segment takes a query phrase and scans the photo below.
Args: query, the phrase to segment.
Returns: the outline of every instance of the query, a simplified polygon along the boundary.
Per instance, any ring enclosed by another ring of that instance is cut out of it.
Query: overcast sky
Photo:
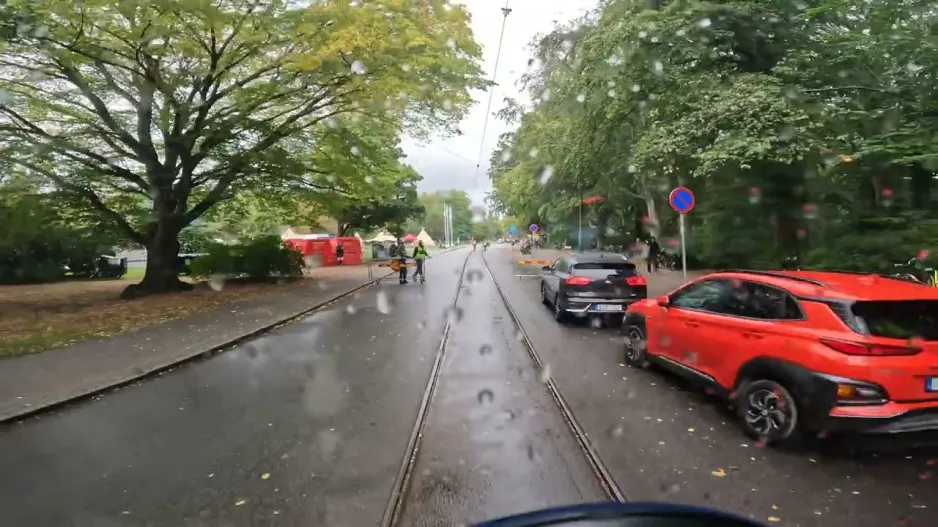
[[[487,174],[490,156],[500,135],[509,130],[508,125],[491,116],[482,143],[489,92],[475,93],[476,102],[469,115],[460,125],[463,135],[422,145],[406,139],[404,144],[407,160],[423,177],[419,190],[426,192],[449,189],[462,189],[468,191],[474,202],[480,204],[491,187]],[[505,96],[522,99],[515,82],[527,70],[527,62],[533,56],[528,46],[536,34],[549,32],[556,21],[566,21],[579,16],[596,6],[598,0],[509,0],[509,7],[512,11],[508,17],[498,68],[491,111],[498,112]],[[453,4],[459,3],[467,6],[472,18],[472,30],[484,53],[483,58],[487,78],[491,79],[495,65],[503,17],[501,9],[505,4],[505,0],[451,0]],[[483,149],[482,161],[476,178],[476,164],[481,145]]]

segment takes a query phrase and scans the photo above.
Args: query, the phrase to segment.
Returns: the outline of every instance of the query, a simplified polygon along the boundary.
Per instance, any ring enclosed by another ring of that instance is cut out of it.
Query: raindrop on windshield
[[[487,389],[482,389],[484,390],[479,391],[477,395],[477,399],[480,404],[487,405],[492,403],[494,399],[494,394],[491,390]]]
[[[481,346],[479,350],[479,354],[483,356],[491,355],[493,351],[493,347],[487,344],[485,344]]]
[[[545,364],[540,373],[539,379],[543,383],[548,383],[551,379],[551,374],[552,372],[550,364]]]
[[[224,289],[225,281],[224,277],[219,275],[215,275],[210,278],[208,282],[209,287],[214,291],[219,292]]]
[[[445,314],[446,320],[448,324],[453,325],[461,321],[463,316],[463,312],[462,308],[458,307],[451,307],[446,308]]]
[[[383,291],[379,291],[376,296],[376,304],[378,311],[384,314],[388,314],[390,311],[390,307],[389,300],[386,293]]]
[[[366,73],[366,69],[364,65],[361,61],[356,60],[352,63],[351,68],[352,72],[356,74],[361,75]]]
[[[544,185],[549,181],[553,174],[553,167],[550,165],[546,165],[541,172],[540,177],[540,184]]]

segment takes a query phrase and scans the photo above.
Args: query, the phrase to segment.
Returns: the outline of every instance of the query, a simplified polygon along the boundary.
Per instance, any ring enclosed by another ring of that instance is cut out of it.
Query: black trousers
[[[650,274],[654,268],[654,272],[658,270],[659,262],[659,254],[649,254],[649,255],[646,261],[647,266],[647,270]]]
[[[400,265],[399,270],[399,278],[401,282],[406,281],[408,273],[406,263],[406,259],[400,259],[399,261]]]

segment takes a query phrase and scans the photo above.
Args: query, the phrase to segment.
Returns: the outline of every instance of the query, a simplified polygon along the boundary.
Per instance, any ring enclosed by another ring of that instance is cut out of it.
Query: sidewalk
[[[312,278],[306,278],[281,294],[266,295],[212,311],[147,327],[101,340],[87,341],[37,354],[0,359],[0,423],[141,378],[202,354],[220,349],[310,311],[320,305],[370,284],[367,265],[317,269]],[[376,280],[385,274],[375,272]]]

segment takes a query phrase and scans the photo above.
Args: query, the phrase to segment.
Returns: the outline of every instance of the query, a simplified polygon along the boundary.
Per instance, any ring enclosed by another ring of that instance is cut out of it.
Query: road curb
[[[172,360],[168,363],[108,384],[102,387],[90,389],[76,395],[67,396],[58,400],[45,403],[6,415],[0,415],[0,425],[10,424],[73,404],[79,403],[110,391],[118,390],[139,381],[145,380],[183,365],[208,359],[281,326],[292,323],[318,310],[376,284],[394,273],[390,272],[316,304],[291,315],[242,334],[223,343],[191,354],[182,358]]]

